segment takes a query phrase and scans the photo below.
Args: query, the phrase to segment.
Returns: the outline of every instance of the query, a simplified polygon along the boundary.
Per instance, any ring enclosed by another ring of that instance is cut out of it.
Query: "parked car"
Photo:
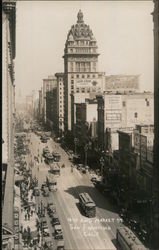
[[[50,236],[49,231],[49,229],[48,228],[44,228],[43,231],[43,236],[45,237],[49,237]]]
[[[59,240],[57,244],[57,250],[64,250],[64,241],[63,240]]]
[[[48,187],[44,187],[43,192],[43,196],[45,197],[49,197],[49,191]]]
[[[54,236],[55,234],[55,239],[63,239],[63,234],[61,225],[55,225],[54,230],[55,228],[55,233]]]
[[[40,192],[38,188],[39,187],[34,187],[33,194],[35,196],[40,196]]]
[[[57,214],[54,214],[54,215],[51,222],[52,226],[59,225],[60,225],[60,222],[58,217]]]
[[[96,182],[97,178],[98,177],[94,176],[91,178],[91,180],[93,183]]]
[[[46,219],[45,218],[41,220],[41,224],[43,229],[48,229],[48,227]]]
[[[43,183],[41,186],[41,191],[44,191],[45,187],[47,187],[46,183]]]

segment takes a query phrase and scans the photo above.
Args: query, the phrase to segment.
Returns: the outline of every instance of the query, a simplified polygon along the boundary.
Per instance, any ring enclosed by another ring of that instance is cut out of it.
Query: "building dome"
[[[81,10],[80,9],[77,15],[77,23],[71,27],[70,31],[68,32],[67,41],[70,41],[70,38],[72,41],[72,36],[75,41],[78,40],[92,40],[94,41],[95,39],[93,35],[92,31],[89,26],[85,24],[83,18],[83,14]]]

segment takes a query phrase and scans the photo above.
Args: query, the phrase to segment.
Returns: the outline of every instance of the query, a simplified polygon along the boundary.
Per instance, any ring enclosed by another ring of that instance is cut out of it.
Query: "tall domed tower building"
[[[89,26],[90,25],[85,24],[83,18],[83,14],[80,9],[77,16],[77,23],[71,27],[68,33],[64,51],[64,103],[64,117],[65,131],[73,129],[74,119],[74,105],[75,99],[78,99],[78,102],[84,102],[85,98],[89,97],[90,93],[97,93],[101,92],[102,88],[102,84],[103,74],[98,72],[98,55],[99,57],[97,43],[92,31]]]

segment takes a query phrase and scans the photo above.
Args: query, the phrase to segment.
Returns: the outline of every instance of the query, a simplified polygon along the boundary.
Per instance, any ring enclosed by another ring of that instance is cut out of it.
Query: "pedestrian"
[[[23,234],[23,225],[21,225],[21,234]]]
[[[30,222],[30,213],[28,213],[28,219]]]
[[[25,222],[27,219],[27,214],[25,212]]]

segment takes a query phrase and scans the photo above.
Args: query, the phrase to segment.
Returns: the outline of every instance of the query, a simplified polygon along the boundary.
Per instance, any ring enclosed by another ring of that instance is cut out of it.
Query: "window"
[[[82,88],[82,93],[86,92],[85,91],[85,88]]]
[[[77,78],[79,78],[79,75],[76,75]]]
[[[74,84],[74,80],[71,80],[71,84]]]
[[[85,78],[84,74],[83,76],[82,74],[82,78]]]
[[[71,89],[74,89],[74,85],[71,85]]]
[[[71,75],[71,78],[74,78],[74,75]]]
[[[79,88],[76,88],[76,92],[79,93]]]
[[[146,105],[149,106],[150,106],[150,105],[149,101],[146,101]]]
[[[121,114],[119,113],[109,113],[111,114],[107,113],[106,116],[106,120],[112,120],[116,121],[117,120],[121,120]]]
[[[123,108],[124,107],[126,106],[126,102],[124,100],[122,103]]]
[[[138,117],[138,113],[136,111],[134,114],[135,119],[136,118]]]
[[[91,77],[95,78],[95,75],[94,75]]]
[[[90,78],[90,75],[87,75],[87,78]]]

